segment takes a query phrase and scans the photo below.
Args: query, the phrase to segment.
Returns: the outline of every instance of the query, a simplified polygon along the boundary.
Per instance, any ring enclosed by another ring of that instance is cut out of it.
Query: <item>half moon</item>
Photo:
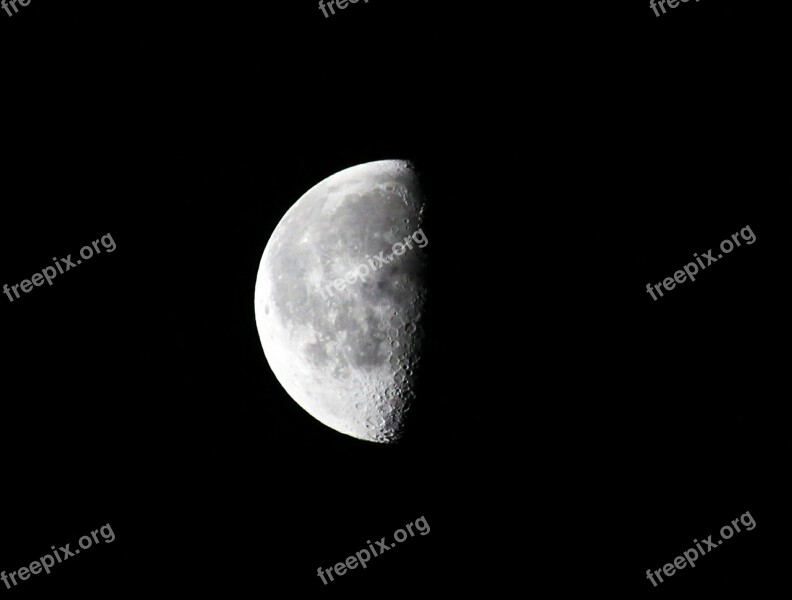
[[[263,253],[257,277],[255,296],[256,323],[264,352],[273,373],[289,395],[314,418],[337,431],[364,440],[385,443],[395,442],[403,434],[405,417],[414,398],[415,375],[421,356],[423,329],[421,325],[426,295],[426,250],[428,239],[421,228],[425,201],[414,167],[407,161],[387,160],[357,165],[334,174],[310,189],[288,210],[275,229]]]

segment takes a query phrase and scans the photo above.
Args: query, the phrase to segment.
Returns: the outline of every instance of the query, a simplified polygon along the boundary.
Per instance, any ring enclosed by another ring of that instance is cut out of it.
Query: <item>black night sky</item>
[[[0,572],[17,572],[50,551],[110,523],[116,537],[9,588],[0,583],[0,595],[37,598],[58,594],[97,597],[209,594],[244,598],[272,596],[536,595],[554,597],[578,592],[630,598],[730,593],[766,598],[784,571],[784,476],[789,448],[784,405],[786,261],[783,207],[789,196],[785,15],[743,2],[681,2],[657,18],[648,4],[522,5],[374,0],[352,3],[328,17],[310,0],[245,5],[193,2],[124,5],[16,0],[11,16],[0,9],[2,194],[0,285],[15,285],[109,232],[117,245],[12,301],[0,293],[2,352]],[[321,425],[290,399],[267,365],[256,328],[253,298],[261,252],[284,213],[311,186],[346,167],[393,157],[414,162],[426,194],[430,266],[423,377],[405,440],[392,446],[359,441]],[[423,516],[431,529],[325,586],[316,574]],[[748,510],[757,523],[655,587],[645,577]],[[646,291],[746,227],[756,236],[654,301]]]

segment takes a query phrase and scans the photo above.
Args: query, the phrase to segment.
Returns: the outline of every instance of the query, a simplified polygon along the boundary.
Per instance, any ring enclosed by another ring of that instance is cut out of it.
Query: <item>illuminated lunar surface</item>
[[[421,230],[424,199],[413,165],[404,161],[388,160],[357,165],[334,174],[313,187],[290,208],[275,229],[263,253],[256,282],[255,307],[257,327],[267,361],[286,392],[314,418],[337,431],[364,440],[385,443],[397,441],[404,431],[404,420],[414,396],[415,375],[421,355],[422,319],[426,294],[426,253],[415,241],[399,256],[393,256],[393,245]],[[371,271],[362,282],[359,276],[339,290],[332,284],[339,278],[353,278],[349,273],[363,273],[362,264]],[[393,260],[373,271],[374,257],[383,252]],[[418,237],[422,245],[428,245],[428,236]]]

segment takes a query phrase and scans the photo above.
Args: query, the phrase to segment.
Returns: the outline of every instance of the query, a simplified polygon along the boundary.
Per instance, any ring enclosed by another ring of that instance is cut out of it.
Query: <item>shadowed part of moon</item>
[[[388,160],[359,165],[336,173],[312,188],[289,209],[274,231],[262,256],[256,283],[255,302],[256,321],[263,348],[272,371],[290,396],[313,417],[335,430],[360,439],[386,443],[397,440],[403,434],[404,418],[410,407],[423,334],[421,321],[426,293],[426,252],[413,241],[412,248],[372,271],[372,256],[392,254],[393,245],[421,230],[424,198],[413,166],[406,161]],[[339,291],[332,282],[360,269],[361,265],[368,265],[370,272],[362,282],[359,277]],[[423,236],[422,245],[428,244],[428,236]]]

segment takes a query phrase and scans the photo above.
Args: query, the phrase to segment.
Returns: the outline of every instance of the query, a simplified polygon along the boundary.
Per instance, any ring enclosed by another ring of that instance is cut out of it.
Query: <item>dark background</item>
[[[313,2],[270,3],[255,7],[194,2],[123,6],[35,1],[11,19],[1,12],[3,213],[0,228],[0,283],[15,284],[110,231],[118,246],[12,303],[0,295],[3,358],[0,570],[13,571],[109,522],[117,538],[2,593],[38,597],[55,593],[123,596],[156,593],[367,595],[597,591],[628,597],[770,590],[785,565],[783,495],[786,443],[782,379],[786,335],[783,203],[789,193],[785,81],[785,15],[742,2],[688,2],[657,19],[646,5],[533,6],[525,12],[499,5],[370,0],[325,19]],[[268,368],[255,329],[252,300],[258,263],[269,236],[286,210],[311,186],[342,168],[388,157],[414,160],[430,198],[426,228],[432,265],[425,378],[408,439],[390,448],[344,437],[313,420],[289,399]],[[644,576],[748,510],[758,524],[654,589]],[[423,515],[432,529],[324,587],[316,573]],[[748,224],[758,238],[653,303],[646,290]]]

